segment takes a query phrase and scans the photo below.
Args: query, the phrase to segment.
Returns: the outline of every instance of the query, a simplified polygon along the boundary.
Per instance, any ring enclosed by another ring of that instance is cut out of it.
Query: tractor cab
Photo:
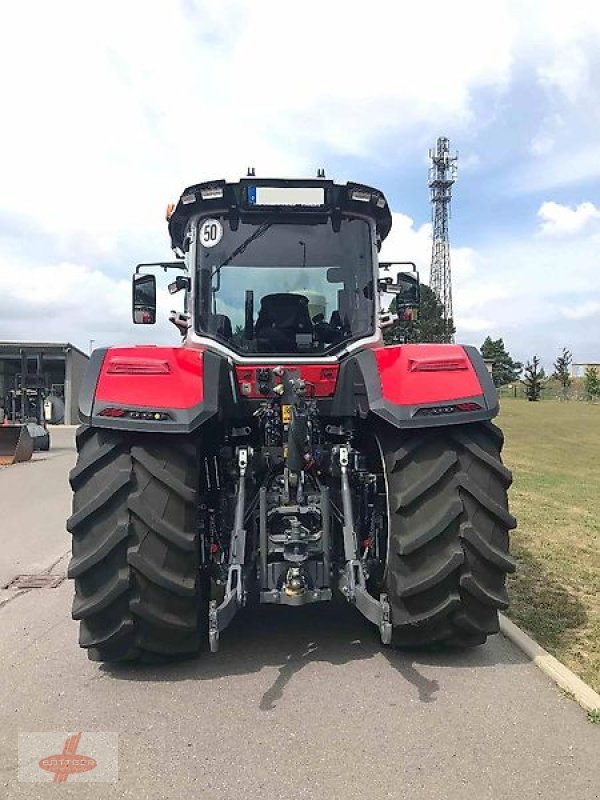
[[[172,291],[186,289],[186,319],[172,319],[192,341],[223,348],[245,358],[256,354],[307,358],[334,355],[353,343],[379,340],[379,310],[390,305],[379,301],[378,292],[398,292],[401,283],[379,277],[378,252],[391,227],[391,216],[386,199],[380,191],[358,184],[337,185],[325,179],[297,181],[248,178],[236,183],[215,182],[186,188],[168,221],[174,251],[184,259],[179,263],[189,276],[172,287]],[[148,301],[148,290],[154,283],[138,273],[137,311],[134,298],[134,322],[149,323],[156,319],[153,303]]]
[[[269,221],[247,220],[231,228],[231,217],[212,217],[199,221],[195,259],[194,326],[196,335],[214,338],[241,354],[316,355],[330,352],[347,342],[372,335],[374,331],[373,265],[375,258],[369,219],[342,217],[337,230],[332,229],[331,217],[282,222],[273,214]],[[210,240],[210,230],[218,230],[216,245]]]

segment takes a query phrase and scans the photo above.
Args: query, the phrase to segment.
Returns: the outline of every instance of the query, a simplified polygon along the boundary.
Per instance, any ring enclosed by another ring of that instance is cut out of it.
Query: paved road
[[[592,800],[600,797],[600,731],[502,636],[467,654],[404,655],[380,648],[368,624],[345,605],[296,610],[265,607],[240,617],[223,637],[220,653],[172,666],[111,668],[90,662],[77,646],[77,627],[69,618],[71,587],[67,582],[55,589],[0,593],[0,798],[87,797],[169,798],[303,800],[406,798],[412,800],[555,800]],[[68,444],[73,432],[61,431],[53,441],[64,446],[36,462],[0,470],[2,581],[18,572],[65,572],[69,542],[63,525],[70,500],[65,476],[75,457]],[[119,783],[76,786],[77,777],[59,786],[18,782],[17,734],[38,731],[105,731],[119,733]]]

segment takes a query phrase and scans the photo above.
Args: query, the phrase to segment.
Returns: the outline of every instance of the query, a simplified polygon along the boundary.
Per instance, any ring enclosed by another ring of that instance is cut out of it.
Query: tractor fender
[[[479,352],[475,347],[449,344],[406,344],[365,350],[345,360],[341,366],[331,412],[335,416],[359,416],[365,418],[371,413],[400,429],[421,428],[490,420],[497,415],[499,409],[497,393],[489,372]]]
[[[235,402],[235,385],[231,375],[231,369],[226,359],[208,350],[186,347],[139,346],[103,348],[95,350],[92,354],[83,380],[79,400],[79,416],[83,424],[103,428],[149,432],[190,433]]]

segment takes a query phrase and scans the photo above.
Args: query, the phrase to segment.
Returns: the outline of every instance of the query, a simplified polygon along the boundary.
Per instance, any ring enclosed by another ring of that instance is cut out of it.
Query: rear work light
[[[386,204],[385,198],[376,191],[372,192],[365,189],[354,188],[349,190],[350,199],[354,201],[367,203],[374,202],[377,207],[381,209],[385,208]]]
[[[211,200],[219,199],[224,196],[224,192],[222,187],[214,186],[208,186],[200,189],[200,193],[202,200],[206,201]]]
[[[114,357],[108,362],[107,373],[111,374],[141,375],[162,374],[170,374],[170,367],[167,361],[156,359],[120,358]]]
[[[132,410],[116,407],[106,407],[99,412],[99,416],[111,418],[128,418],[137,420],[152,421],[161,421],[170,420],[171,416],[168,412],[160,410]]]
[[[352,190],[350,193],[351,200],[362,202],[370,202],[372,197],[371,192],[364,191],[358,190]]]

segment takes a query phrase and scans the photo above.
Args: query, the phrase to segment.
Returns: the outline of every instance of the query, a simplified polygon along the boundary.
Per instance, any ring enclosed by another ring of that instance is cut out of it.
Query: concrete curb
[[[500,629],[504,636],[514,643],[520,649],[548,676],[561,688],[572,695],[578,704],[588,712],[600,710],[600,695],[560,662],[505,616],[500,613]]]

